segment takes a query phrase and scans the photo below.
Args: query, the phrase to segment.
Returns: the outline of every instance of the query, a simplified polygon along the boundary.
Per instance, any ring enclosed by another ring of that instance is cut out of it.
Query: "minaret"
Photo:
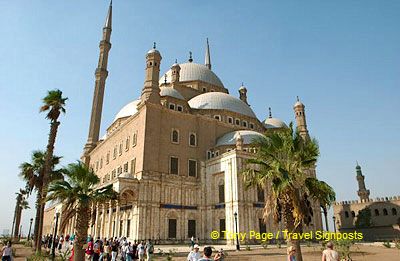
[[[239,98],[248,105],[247,98],[247,89],[243,84],[243,82],[241,86],[239,89],[239,96],[240,94]]]
[[[180,66],[177,62],[177,60],[175,60],[175,62],[171,67],[171,83],[177,83],[179,82],[180,74],[181,67]]]
[[[93,99],[89,132],[87,142],[84,147],[83,160],[87,165],[89,163],[89,159],[88,155],[90,152],[96,145],[99,139],[100,128],[103,102],[105,86],[106,79],[108,75],[107,67],[108,59],[108,55],[111,48],[110,40],[112,28],[112,0],[109,6],[107,17],[103,29],[103,35],[99,45],[100,53],[97,68],[95,72],[95,83]]]
[[[208,37],[207,39],[206,47],[205,60],[205,64],[208,68],[209,69],[211,70],[211,64],[210,51]]]
[[[367,190],[365,184],[365,180],[364,182],[365,177],[362,173],[361,167],[359,165],[357,161],[356,170],[356,176],[358,183],[359,190],[357,192],[358,196],[359,196],[361,201],[367,201],[369,200],[370,190]]]
[[[295,104],[294,105],[295,117],[296,119],[297,129],[302,137],[304,138],[308,138],[309,136],[309,134],[307,128],[305,112],[305,108],[304,104],[300,102],[299,98],[297,95],[297,100]]]
[[[243,139],[240,133],[239,131],[235,139],[236,150],[240,151],[243,150]]]
[[[146,59],[146,73],[145,77],[144,86],[142,90],[141,99],[141,103],[148,102],[158,104],[160,104],[160,94],[159,81],[160,63],[162,58],[159,51],[156,48],[156,43],[154,43],[153,47],[154,48],[147,52]]]

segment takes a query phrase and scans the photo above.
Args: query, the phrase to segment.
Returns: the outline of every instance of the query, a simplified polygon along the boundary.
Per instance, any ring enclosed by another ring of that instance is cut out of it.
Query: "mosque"
[[[195,63],[190,56],[189,62],[172,64],[169,70],[160,77],[161,53],[154,47],[146,53],[144,83],[139,99],[133,100],[121,108],[104,135],[100,138],[100,127],[106,79],[108,74],[107,67],[108,56],[111,48],[110,40],[112,27],[112,8],[110,4],[100,44],[100,54],[98,66],[95,72],[95,85],[88,138],[84,150],[82,160],[91,167],[101,180],[100,187],[111,184],[120,195],[118,203],[98,204],[94,208],[95,221],[88,230],[91,235],[104,237],[125,236],[131,240],[151,238],[162,243],[176,243],[186,241],[193,236],[203,242],[211,241],[210,234],[212,230],[237,232],[244,231],[274,232],[279,229],[271,220],[264,224],[263,219],[263,209],[268,190],[257,188],[245,189],[241,175],[247,160],[253,157],[256,150],[251,144],[253,139],[262,136],[264,132],[275,131],[287,127],[285,123],[269,114],[265,120],[259,120],[248,103],[246,86],[241,86],[238,91],[238,97],[231,95],[221,80],[212,69],[210,48],[207,40],[204,64]],[[294,106],[294,114],[298,129],[302,135],[308,135],[304,105],[298,99]],[[322,229],[321,212],[318,204],[313,204],[314,216],[308,230]],[[53,214],[57,209],[62,210],[62,205],[58,204],[48,209],[44,234],[50,233],[53,222]],[[75,218],[71,218],[63,233],[70,234],[74,232]],[[234,244],[233,240],[222,240],[221,243]],[[315,169],[310,169],[311,175],[316,176]]]

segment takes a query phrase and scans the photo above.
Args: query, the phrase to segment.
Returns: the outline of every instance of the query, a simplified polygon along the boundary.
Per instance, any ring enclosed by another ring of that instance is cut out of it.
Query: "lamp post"
[[[234,214],[235,221],[236,233],[235,232],[236,238],[236,250],[239,251],[240,251],[240,247],[239,243],[238,234],[239,232],[238,231],[237,216],[238,215],[236,211]]]
[[[337,217],[333,216],[333,220],[334,232],[336,232],[336,218]]]
[[[51,254],[52,256],[53,261],[55,257],[55,252],[56,244],[55,244],[57,232],[58,226],[58,221],[60,213],[56,212],[56,217],[54,233],[52,245],[52,252]]]
[[[30,220],[30,225],[27,239],[29,241],[31,233],[31,230],[33,219],[32,217]]]

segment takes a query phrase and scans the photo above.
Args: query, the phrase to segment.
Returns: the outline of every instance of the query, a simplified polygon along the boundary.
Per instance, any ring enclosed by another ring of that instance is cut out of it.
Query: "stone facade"
[[[236,232],[234,216],[237,212],[238,231],[275,231],[279,228],[270,219],[265,225],[262,221],[263,206],[269,189],[245,188],[241,174],[246,160],[252,157],[257,149],[251,147],[252,139],[265,132],[276,131],[287,125],[271,116],[264,121],[258,119],[247,103],[247,89],[242,85],[239,90],[240,98],[233,97],[211,69],[211,61],[209,47],[207,43],[206,65],[197,64],[190,58],[187,64],[173,64],[165,77],[159,77],[161,55],[155,47],[146,54],[145,80],[141,98],[130,103],[122,108],[102,139],[96,140],[97,123],[91,125],[87,145],[84,152],[83,158],[101,179],[100,187],[112,184],[114,189],[120,193],[120,200],[115,204],[95,205],[92,212],[96,220],[89,229],[90,235],[105,237],[126,236],[131,240],[151,238],[163,243],[186,242],[192,235],[203,242],[210,241],[210,232],[214,230]],[[302,134],[308,135],[305,120],[305,106],[297,100],[294,108],[296,121],[301,128]],[[312,223],[307,229],[322,229],[320,206],[314,202],[314,215]],[[73,218],[62,233],[67,234],[74,233],[75,218]],[[101,109],[95,92],[92,110]],[[316,176],[315,169],[310,169],[310,175]],[[225,243],[234,244],[231,239]],[[92,115],[99,114],[92,111]]]
[[[362,232],[366,241],[380,241],[400,238],[400,196],[371,199],[369,196],[370,192],[365,188],[364,177],[361,171],[361,167],[357,164],[356,170],[359,189],[357,192],[360,198],[359,200],[336,202],[333,206],[334,215],[337,229],[341,232],[352,232],[356,230]]]

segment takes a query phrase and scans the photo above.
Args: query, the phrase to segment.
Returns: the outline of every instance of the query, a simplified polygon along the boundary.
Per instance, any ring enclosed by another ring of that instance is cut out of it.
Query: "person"
[[[293,246],[289,246],[287,249],[287,261],[296,261],[296,248]]]
[[[334,246],[332,242],[328,242],[327,245],[327,249],[324,250],[322,254],[322,261],[339,261],[339,255],[337,251],[333,250],[333,248]]]
[[[9,240],[6,245],[2,248],[2,261],[11,261],[12,259],[12,248],[11,244],[12,245],[10,240]]]
[[[225,257],[225,255],[222,248],[218,251],[218,252],[214,257],[214,261],[223,261]]]
[[[92,258],[94,254],[94,247],[93,238],[90,238],[88,242],[87,247],[85,252],[87,256],[88,261],[89,260],[92,260]]]
[[[210,246],[206,246],[205,248],[204,246],[203,254],[203,258],[202,258],[197,261],[207,261],[214,260],[210,257],[212,256],[212,248]]]
[[[137,255],[137,247],[138,245],[136,239],[132,245],[132,260],[136,260],[138,258]]]
[[[140,241],[142,242],[138,245],[137,249],[137,253],[139,260],[140,261],[144,261],[145,246],[143,241]]]
[[[190,240],[191,240],[191,249],[193,249],[194,248],[195,240],[194,236],[192,236]]]
[[[105,241],[104,249],[103,260],[104,261],[111,261],[111,246],[109,241]]]
[[[117,260],[118,248],[117,242],[115,239],[112,243],[111,250],[111,258],[112,256],[111,260],[113,261],[116,261]]]
[[[187,257],[187,261],[198,261],[201,257],[201,255],[199,251],[199,246],[200,245],[196,244],[193,247],[193,248],[190,253],[189,253]]]
[[[100,241],[98,238],[94,244],[93,249],[92,261],[99,261],[100,259],[101,248],[100,245]]]
[[[152,256],[154,252],[154,247],[150,239],[147,242],[147,243],[145,247],[146,251],[147,261],[151,261],[152,260]]]

